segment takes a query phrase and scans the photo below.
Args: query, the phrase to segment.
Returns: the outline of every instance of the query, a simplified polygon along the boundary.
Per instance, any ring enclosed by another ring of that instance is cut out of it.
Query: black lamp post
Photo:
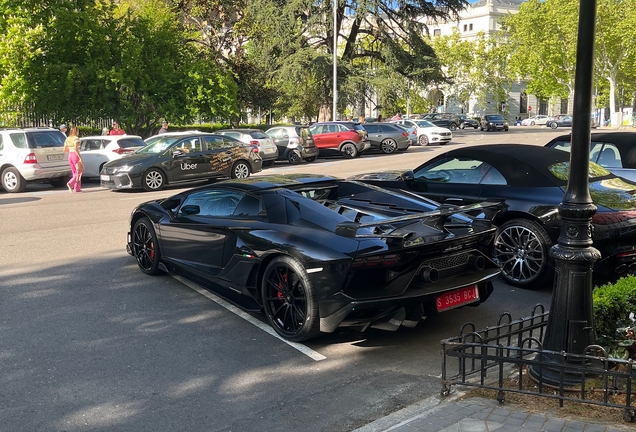
[[[592,247],[591,228],[591,219],[596,210],[589,193],[588,179],[593,71],[596,7],[596,0],[581,0],[578,31],[572,135],[569,178],[567,190],[558,210],[562,220],[562,227],[558,242],[549,253],[555,260],[555,277],[549,318],[542,348],[549,351],[583,354],[584,348],[595,342],[592,302],[592,266],[600,257],[599,251]],[[566,374],[562,377],[559,366],[571,360],[561,355],[544,355],[544,367],[534,365],[530,369],[530,374],[548,384],[558,385],[563,377],[565,386],[577,386],[583,378],[576,374]]]

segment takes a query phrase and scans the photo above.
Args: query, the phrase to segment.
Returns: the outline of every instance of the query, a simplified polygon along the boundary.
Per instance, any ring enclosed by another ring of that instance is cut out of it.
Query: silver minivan
[[[0,130],[0,173],[2,186],[8,193],[23,192],[28,182],[47,182],[56,187],[64,187],[71,176],[71,171],[68,162],[68,154],[63,151],[66,136],[58,130],[53,128],[8,128]]]

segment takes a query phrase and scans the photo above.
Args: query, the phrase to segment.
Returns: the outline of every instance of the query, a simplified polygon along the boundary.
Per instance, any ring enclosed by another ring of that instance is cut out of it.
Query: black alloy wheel
[[[150,168],[142,177],[142,185],[145,191],[159,191],[163,189],[165,185],[165,177],[163,173],[159,170],[155,168]]]
[[[548,281],[553,269],[553,262],[549,256],[549,251],[553,244],[551,239],[542,227],[535,221],[520,218],[511,220],[501,225],[497,231],[494,243],[494,257],[502,271],[501,275],[507,283],[515,286],[527,288],[535,288]]]
[[[151,222],[148,218],[142,217],[133,225],[132,240],[132,253],[136,260],[141,271],[149,275],[155,275],[161,273],[159,269],[160,255],[156,235]]]
[[[345,158],[354,158],[358,156],[358,151],[355,145],[351,143],[346,143],[341,147],[341,151]]]
[[[457,125],[454,123],[450,123],[449,128],[452,131],[456,131],[457,129]]]
[[[296,150],[290,150],[288,156],[288,160],[290,164],[294,165],[298,164],[302,162],[302,157],[300,153]]]
[[[273,259],[265,269],[261,285],[261,293],[264,310],[269,322],[277,333],[286,340],[300,342],[317,336],[320,332],[318,306],[312,286],[304,267],[296,259],[286,256],[280,256]]]

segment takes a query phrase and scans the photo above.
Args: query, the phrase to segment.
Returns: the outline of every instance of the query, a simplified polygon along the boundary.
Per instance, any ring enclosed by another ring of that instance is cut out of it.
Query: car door
[[[102,138],[87,138],[81,140],[80,152],[85,168],[83,175],[87,177],[99,176],[99,169],[102,163],[109,161],[103,153],[104,143]]]
[[[314,136],[314,141],[316,145],[319,149],[331,149],[335,148],[337,149],[340,143],[340,132],[339,128],[337,124],[325,124],[323,125],[316,125],[315,127],[316,133],[312,129],[312,133]]]
[[[367,124],[363,126],[367,132],[367,137],[370,142],[373,148],[379,147],[382,140],[383,135],[381,130],[380,125],[374,124]]]
[[[170,146],[169,153],[172,159],[167,163],[168,169],[168,176],[171,181],[182,181],[195,180],[205,178],[209,168],[206,164],[206,157],[202,142],[201,137],[197,136],[189,136]]]
[[[208,167],[212,177],[226,176],[230,175],[233,164],[240,158],[245,158],[247,146],[255,152],[256,146],[249,147],[249,145],[227,136],[211,135],[204,137],[208,149],[206,153],[206,159]]]
[[[278,150],[280,158],[281,156],[282,158],[286,151],[289,144],[289,138],[290,140],[289,134],[287,130],[283,128],[275,128],[267,131],[266,134],[272,138]]]
[[[244,195],[240,192],[220,189],[209,189],[190,194],[183,202],[170,221],[161,225],[160,232],[164,258],[190,270],[203,277],[212,276],[220,273],[226,260],[224,252],[227,235],[227,222],[234,212]]]
[[[480,183],[486,172],[484,162],[471,158],[450,156],[435,160],[416,169],[414,173],[414,178],[411,184],[411,189],[415,192],[442,203],[451,198],[461,199],[462,204],[468,204],[480,201],[481,189]]]

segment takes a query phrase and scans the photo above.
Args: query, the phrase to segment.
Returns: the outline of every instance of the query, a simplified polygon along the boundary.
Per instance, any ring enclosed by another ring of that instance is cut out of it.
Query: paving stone
[[[512,416],[511,416],[506,419],[505,424],[510,425],[522,427],[524,425],[525,421],[524,419],[519,418],[515,418]]]
[[[561,419],[548,419],[544,425],[543,426],[543,431],[548,432],[561,432],[563,429],[565,424],[565,420]]]
[[[607,429],[607,427],[602,425],[599,425],[587,424],[585,427],[584,431],[587,432],[605,432]]]
[[[491,414],[486,420],[490,422],[504,423],[508,417],[494,414]]]
[[[510,415],[510,411],[508,409],[500,408],[496,408],[495,410],[494,408],[493,414],[496,415],[504,416],[506,417]]]
[[[523,424],[524,428],[530,429],[534,431],[541,431],[546,421],[544,418],[542,421],[527,421]]]

